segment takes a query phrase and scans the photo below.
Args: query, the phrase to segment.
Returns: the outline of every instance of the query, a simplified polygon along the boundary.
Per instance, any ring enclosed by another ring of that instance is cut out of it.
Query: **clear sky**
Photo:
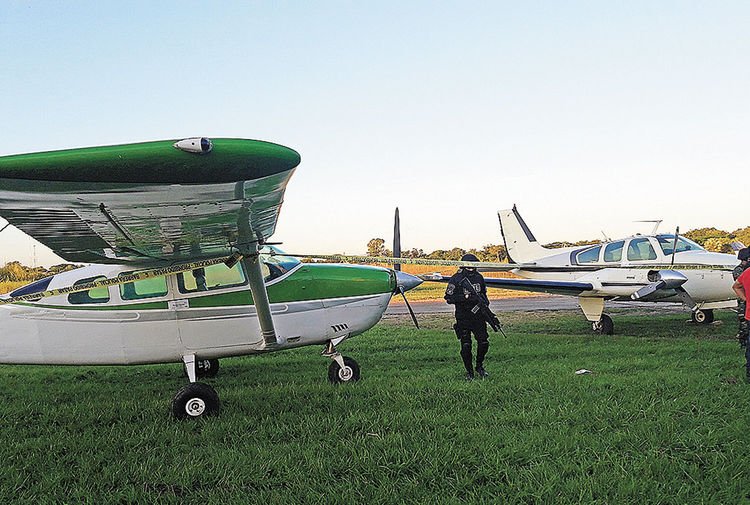
[[[220,2],[8,1],[0,2],[0,77],[2,154],[197,136],[258,138],[298,149],[303,159],[288,188],[275,237],[288,251],[362,253],[373,236],[391,240],[394,207],[400,206],[403,248],[470,248],[501,242],[496,211],[516,204],[541,242],[623,235],[649,228],[632,222],[639,219],[664,219],[664,229],[715,226],[730,230],[750,225],[746,203],[750,142],[750,1],[510,2],[330,1]],[[13,258],[31,264],[34,243],[15,230],[0,232],[0,264]],[[37,264],[58,263],[42,245],[36,245]]]

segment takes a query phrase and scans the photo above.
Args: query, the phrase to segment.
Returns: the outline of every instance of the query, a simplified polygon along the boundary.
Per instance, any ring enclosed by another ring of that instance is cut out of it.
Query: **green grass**
[[[3,399],[0,405],[0,499],[14,503],[455,503],[462,499],[480,503],[750,503],[747,481],[750,386],[743,383],[743,360],[735,340],[734,314],[718,313],[720,323],[708,326],[689,325],[687,315],[615,312],[616,337],[593,336],[582,317],[572,312],[505,314],[507,339],[493,333],[487,367],[492,375],[488,380],[465,383],[449,316],[422,317],[423,331],[410,329],[405,318],[387,318],[372,331],[340,346],[345,354],[357,358],[363,370],[360,383],[332,387],[325,381],[327,362],[314,347],[261,356],[223,360],[219,377],[209,381],[223,398],[220,417],[193,422],[176,422],[169,417],[170,396],[184,383],[179,366],[103,367],[3,367],[0,371]],[[574,375],[580,367],[594,371],[592,375]]]

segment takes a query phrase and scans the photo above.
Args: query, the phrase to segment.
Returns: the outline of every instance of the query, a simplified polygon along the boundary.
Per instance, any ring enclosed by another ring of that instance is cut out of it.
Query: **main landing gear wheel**
[[[350,382],[357,382],[360,378],[360,369],[358,363],[353,359],[349,357],[343,357],[344,365],[343,369],[335,360],[330,365],[328,371],[328,378],[330,382],[336,384]]]
[[[594,331],[604,335],[612,335],[614,330],[614,324],[612,318],[606,314],[602,314],[599,321],[594,322],[592,325]]]
[[[698,324],[711,324],[714,320],[714,314],[712,309],[707,309],[703,310],[698,308],[697,310],[693,311],[691,315],[692,321]]]
[[[194,419],[216,415],[220,412],[220,403],[218,395],[212,387],[206,384],[196,382],[188,384],[181,388],[176,394],[172,401],[172,413],[175,418],[180,419]]]

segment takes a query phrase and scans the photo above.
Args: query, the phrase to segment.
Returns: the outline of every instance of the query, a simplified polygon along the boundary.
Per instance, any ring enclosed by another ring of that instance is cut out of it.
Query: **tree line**
[[[730,232],[712,227],[691,230],[681,235],[696,242],[708,250],[714,252],[733,253],[732,243],[740,242],[746,245],[750,244],[750,226]],[[475,255],[480,261],[499,262],[507,260],[507,252],[505,246],[500,244],[488,244],[479,249],[464,249],[457,246],[447,250],[440,249],[427,253],[423,249],[417,248],[402,251],[402,256],[408,258],[419,258],[453,260],[458,260],[465,254],[470,253]],[[80,265],[63,263],[49,268],[39,267],[30,267],[23,265],[18,261],[11,261],[0,268],[0,282],[29,282],[82,266]],[[381,238],[372,238],[367,245],[367,256],[392,256],[392,251],[385,247],[385,240]],[[600,243],[600,240],[582,240],[577,242],[568,242],[564,241],[545,244],[544,247],[553,248],[580,246]]]
[[[733,253],[732,243],[740,242],[745,245],[750,245],[750,226],[730,232],[711,227],[691,230],[681,235],[697,243],[710,252]],[[507,252],[504,245],[496,244],[488,244],[479,249],[474,248],[466,250],[457,246],[448,250],[439,249],[428,253],[421,249],[415,248],[402,251],[402,257],[453,260],[458,260],[466,253],[474,254],[481,261],[501,262],[507,260]],[[384,238],[372,238],[367,245],[367,256],[392,256],[392,251],[386,248]],[[601,240],[583,240],[575,242],[562,241],[543,244],[548,248],[558,248],[590,245],[601,243]]]

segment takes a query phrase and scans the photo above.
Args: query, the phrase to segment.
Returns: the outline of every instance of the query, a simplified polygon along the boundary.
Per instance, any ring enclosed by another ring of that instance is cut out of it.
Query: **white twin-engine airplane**
[[[357,381],[360,368],[352,358],[342,356],[335,347],[347,338],[363,333],[379,321],[393,294],[416,287],[422,280],[408,274],[380,267],[302,263],[266,243],[277,223],[286,185],[301,160],[297,151],[278,145],[254,140],[193,138],[179,141],[161,141],[0,157],[0,215],[68,261],[92,264],[28,284],[0,299],[0,364],[119,365],[183,362],[190,382],[178,391],[171,404],[176,418],[195,418],[219,413],[219,398],[214,389],[196,379],[216,375],[219,358],[274,351],[315,344],[324,346],[323,354],[333,359],[327,375],[332,382]]]
[[[619,301],[632,300],[655,302],[681,302],[691,310],[693,320],[698,323],[707,324],[713,321],[713,309],[736,307],[736,296],[732,289],[732,270],[738,263],[737,257],[731,254],[708,252],[693,241],[675,234],[638,235],[588,246],[553,249],[546,248],[540,245],[515,207],[498,212],[502,234],[511,264],[506,269],[524,279],[506,279],[486,278],[487,285],[511,289],[577,296],[580,306],[588,321],[593,322],[593,330],[612,335],[614,327],[611,317],[603,313],[605,300]]]

